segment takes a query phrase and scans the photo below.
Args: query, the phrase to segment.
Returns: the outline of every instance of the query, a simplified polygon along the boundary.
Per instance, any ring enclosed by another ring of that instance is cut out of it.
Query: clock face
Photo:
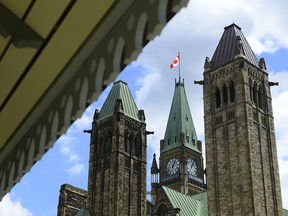
[[[197,167],[196,163],[193,159],[189,158],[188,157],[187,164],[187,171],[189,176],[197,176]]]
[[[173,175],[176,174],[179,169],[180,165],[179,160],[175,158],[172,158],[174,159],[169,160],[167,164],[167,172],[169,175]]]

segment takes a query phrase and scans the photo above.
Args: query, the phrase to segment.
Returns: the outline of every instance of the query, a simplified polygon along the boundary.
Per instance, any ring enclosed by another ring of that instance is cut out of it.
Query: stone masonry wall
[[[58,211],[57,215],[60,216],[75,216],[81,208],[86,208],[86,206],[87,192],[84,190],[67,184],[63,184],[61,187],[60,192],[58,207]]]
[[[253,68],[241,58],[225,66],[214,71],[204,72],[204,111],[207,177],[208,200],[209,208],[209,215],[281,215],[280,211],[282,207],[280,185],[277,158],[273,117],[270,94],[268,83],[267,73]],[[251,80],[259,86],[265,84],[265,96],[260,106],[259,99],[251,101]],[[232,79],[235,85],[235,101],[230,101],[229,88],[229,83]],[[216,103],[215,88],[219,88],[221,92],[221,106],[217,108]],[[228,86],[228,101],[224,104],[223,87],[224,85]],[[269,109],[262,109],[264,105]]]

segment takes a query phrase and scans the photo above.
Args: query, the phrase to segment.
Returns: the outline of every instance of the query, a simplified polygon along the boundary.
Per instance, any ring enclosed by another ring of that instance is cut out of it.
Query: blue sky
[[[225,27],[233,22],[240,26],[250,45],[259,58],[264,57],[268,68],[270,81],[280,82],[280,86],[272,89],[278,156],[284,207],[288,209],[288,188],[288,136],[286,130],[288,118],[288,54],[287,3],[283,0],[279,0],[277,4],[272,0],[254,0],[235,0],[232,5],[230,0],[223,0],[219,1],[209,0],[197,1],[191,0],[186,8],[180,11],[163,30],[160,36],[156,38],[145,47],[137,60],[127,67],[117,79],[121,79],[127,82],[139,109],[144,109],[146,116],[147,129],[156,132],[153,136],[148,137],[148,171],[154,151],[159,157],[159,141],[163,139],[174,89],[174,81],[178,76],[178,70],[170,70],[169,65],[180,50],[181,54],[181,75],[185,80],[185,87],[198,137],[205,144],[204,134],[202,90],[201,86],[193,85],[194,80],[201,80],[205,56],[212,57]],[[69,129],[41,159],[4,198],[0,206],[0,215],[18,216],[49,216],[56,215],[58,202],[59,191],[61,184],[67,183],[85,189],[87,185],[89,146],[89,134],[82,133],[84,129],[90,129],[92,118],[95,108],[100,109],[111,87],[110,85],[101,95],[86,111]]]

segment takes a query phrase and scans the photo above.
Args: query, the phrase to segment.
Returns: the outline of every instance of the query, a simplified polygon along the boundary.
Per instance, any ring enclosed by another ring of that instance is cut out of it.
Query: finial
[[[260,69],[264,70],[265,72],[267,69],[266,64],[264,58],[261,58],[259,62],[259,65]]]
[[[239,36],[240,35],[236,36],[236,42],[234,55],[236,56],[240,55],[241,56],[245,56],[244,50],[243,49],[243,45],[241,37]]]
[[[114,109],[114,113],[121,112],[123,112],[123,108],[122,99],[118,98],[116,101]]]
[[[96,108],[94,114],[93,119],[96,120],[97,120],[99,115],[99,110],[97,109]]]
[[[211,62],[209,57],[206,57],[205,59],[204,68],[205,70],[209,70],[211,67]]]

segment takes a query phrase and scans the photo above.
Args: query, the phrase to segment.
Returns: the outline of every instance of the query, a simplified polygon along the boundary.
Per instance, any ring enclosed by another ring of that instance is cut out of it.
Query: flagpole
[[[179,71],[179,82],[181,82],[180,69],[180,61],[181,63],[180,56],[180,52],[178,52],[179,64],[179,69],[178,67]]]

